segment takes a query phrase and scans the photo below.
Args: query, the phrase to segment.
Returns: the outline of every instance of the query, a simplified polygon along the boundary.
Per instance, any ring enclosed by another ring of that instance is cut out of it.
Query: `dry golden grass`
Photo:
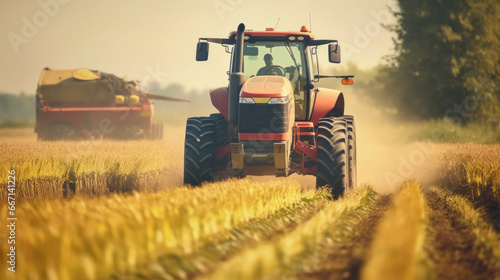
[[[384,215],[374,235],[371,247],[368,254],[366,263],[361,272],[361,279],[366,279],[375,280],[379,279],[390,280],[401,280],[428,279],[428,269],[426,263],[427,257],[424,249],[426,209],[426,203],[420,188],[420,183],[412,180],[403,183],[394,197],[391,205]]]
[[[171,165],[170,150],[162,141],[82,141],[78,142],[64,141],[56,142],[27,142],[23,143],[5,142],[0,144],[0,151],[4,157],[0,167],[5,170],[16,169],[17,180],[22,180],[57,177],[62,178],[73,172],[76,177],[94,172],[101,173],[109,171],[119,174],[160,170]],[[1,177],[0,182],[6,182],[7,177]]]
[[[500,210],[500,144],[491,145],[471,144],[458,144],[454,145],[447,145],[446,152],[441,154],[438,162],[439,178],[439,183],[451,189],[455,192],[465,195],[474,202],[489,206]]]
[[[158,182],[154,180],[159,176],[160,171],[167,169],[172,165],[171,151],[162,141],[92,141],[70,142],[65,141],[53,142],[17,142],[8,141],[0,143],[0,152],[3,156],[0,166],[0,170],[16,170],[16,195],[19,199],[24,201],[36,198],[59,198],[72,195],[89,196],[107,194],[115,192],[128,192],[145,188],[158,189]],[[7,176],[0,176],[0,183],[7,183]],[[0,193],[0,199],[5,199],[6,192]]]

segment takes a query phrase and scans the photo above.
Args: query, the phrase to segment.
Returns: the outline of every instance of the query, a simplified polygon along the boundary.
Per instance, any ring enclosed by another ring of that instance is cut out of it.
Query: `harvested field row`
[[[306,273],[315,270],[319,263],[326,255],[325,249],[333,244],[339,244],[350,238],[354,227],[366,214],[378,196],[368,185],[357,191],[348,195],[343,199],[331,202],[305,223],[299,226],[293,231],[286,235],[278,237],[248,250],[243,251],[217,268],[208,278],[213,279],[278,279],[284,277],[291,277],[296,274]]]
[[[374,234],[373,240],[361,273],[361,279],[429,279],[429,274],[427,261],[428,257],[424,249],[426,218],[426,203],[421,192],[421,184],[415,181],[407,181],[402,184],[395,195],[391,205],[385,213]]]
[[[432,246],[432,257],[436,273],[438,279],[500,279],[500,234],[496,232],[492,224],[484,220],[485,215],[484,211],[475,209],[470,201],[463,197],[441,188],[434,187],[425,192],[429,202],[430,212],[430,224],[429,233]]]
[[[299,275],[299,279],[307,280],[342,279],[359,279],[362,265],[363,266],[371,243],[373,239],[373,234],[384,214],[390,205],[391,200],[391,196],[385,195],[376,200],[366,216],[364,216],[358,224],[353,227],[353,232],[351,238],[346,240],[338,244],[334,244],[326,248],[327,255],[322,262],[318,262],[316,268],[311,272]]]
[[[491,222],[485,219],[489,216],[484,209],[475,209],[469,200],[446,189],[434,187],[422,189],[417,181],[408,181],[400,186],[389,204],[390,197],[383,197],[376,202],[368,216],[356,225],[352,239],[358,243],[345,242],[338,246],[330,246],[330,252],[328,256],[314,272],[300,275],[299,279],[461,279],[500,279],[499,255],[500,235]]]

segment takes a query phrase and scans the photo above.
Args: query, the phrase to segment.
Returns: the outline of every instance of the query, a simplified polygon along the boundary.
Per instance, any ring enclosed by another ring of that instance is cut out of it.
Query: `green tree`
[[[397,25],[391,27],[396,35],[395,42],[396,52],[382,72],[381,78],[384,82],[384,90],[378,94],[386,103],[398,109],[401,115],[419,119],[448,117],[460,122],[465,122],[479,118],[498,123],[500,114],[499,98],[500,46],[500,22],[497,16],[500,12],[500,3],[496,0],[424,0],[420,1],[398,0],[399,10],[394,12],[397,19]]]

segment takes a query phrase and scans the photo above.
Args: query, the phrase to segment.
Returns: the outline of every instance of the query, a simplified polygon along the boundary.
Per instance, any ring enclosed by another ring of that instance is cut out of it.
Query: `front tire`
[[[185,139],[184,164],[184,184],[195,186],[198,186],[205,182],[214,180],[214,174],[213,170],[214,160],[214,154],[216,143],[215,133],[216,129],[214,119],[209,117],[194,117],[187,120]]]
[[[348,133],[347,122],[344,118],[326,117],[320,120],[318,124],[317,153],[317,173],[316,184],[317,188],[325,186],[331,189],[333,198],[336,199],[344,194],[345,189],[349,187],[349,167],[348,144]]]

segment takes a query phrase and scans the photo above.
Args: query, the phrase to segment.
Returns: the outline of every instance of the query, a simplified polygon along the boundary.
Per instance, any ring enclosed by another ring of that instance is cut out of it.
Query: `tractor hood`
[[[291,94],[293,90],[290,82],[287,78],[279,76],[257,76],[251,78],[246,81],[242,87],[240,95],[242,97],[283,97]]]

